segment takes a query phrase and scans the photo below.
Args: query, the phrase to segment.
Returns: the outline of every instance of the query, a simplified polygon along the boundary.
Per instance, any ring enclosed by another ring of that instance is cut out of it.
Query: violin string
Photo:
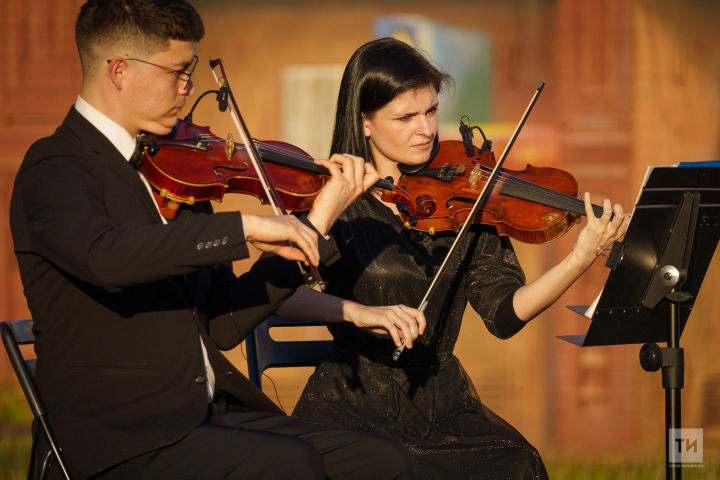
[[[498,177],[504,179],[506,183],[515,186],[520,190],[547,199],[537,198],[539,204],[547,201],[557,206],[557,208],[576,211],[580,213],[584,214],[584,201],[572,196],[538,185],[534,183],[504,172],[500,172]],[[481,166],[481,179],[488,177],[490,168]],[[593,209],[596,214],[601,213],[603,209],[593,204]],[[461,166],[475,166],[478,164],[461,164]]]
[[[524,179],[519,178],[515,176],[501,172],[499,177],[504,179],[508,183],[518,187],[518,189],[528,192],[534,192],[538,197],[542,197],[558,205],[559,208],[570,210],[576,209],[584,213],[584,201],[573,196],[547,188]],[[602,212],[602,208],[593,205],[593,209],[595,213]],[[490,176],[484,170],[480,178]],[[538,198],[541,202],[543,198]]]
[[[511,174],[501,171],[496,178],[502,179],[507,183],[517,187],[520,190],[536,196],[540,203],[550,203],[558,208],[574,211],[584,214],[584,201],[573,196],[547,188],[524,179],[519,178]],[[295,161],[299,161],[309,166],[315,164],[310,162],[307,156],[290,152],[275,146],[266,143],[260,140],[254,140],[255,144],[261,152],[277,154],[280,158]],[[209,142],[216,143],[224,143],[224,140],[216,138],[206,134],[200,134],[199,136]],[[491,168],[480,165],[481,171],[481,179],[488,178]],[[596,215],[602,214],[602,207],[593,204],[592,209]],[[470,164],[457,164],[458,166],[469,167],[474,167],[480,164],[468,163]]]
[[[574,196],[568,195],[533,183],[526,180],[509,175],[503,176],[506,180],[522,189],[536,192],[539,196],[556,203],[559,208],[567,210],[572,210],[585,215],[584,201]],[[596,216],[602,215],[604,209],[597,205],[591,204],[591,207]]]
[[[271,145],[259,140],[254,140],[255,145],[261,150],[274,153],[289,158],[297,160],[301,160],[305,162],[310,163],[309,158],[305,155],[294,153],[292,153],[278,147]],[[214,138],[207,138],[205,141],[213,143],[222,143],[226,142],[222,139]],[[198,137],[205,138],[206,134],[202,134]]]
[[[572,196],[543,187],[528,181],[500,171],[499,178],[505,179],[507,183],[515,184],[519,189],[530,192],[535,192],[537,196],[541,197],[543,196],[560,208],[568,210],[577,210],[584,213],[584,202]],[[275,153],[290,159],[302,161],[308,163],[307,157],[297,154],[293,154],[274,146],[266,144],[264,142],[256,140],[256,143],[261,151]],[[488,177],[487,169],[489,168],[481,166],[482,171],[481,178]]]
[[[519,178],[509,173],[500,172],[498,177],[504,179],[506,183],[514,185],[520,190],[528,192],[534,192],[538,197],[542,197],[555,204],[562,209],[577,211],[584,214],[584,201],[573,196],[547,188],[524,179]],[[481,165],[481,179],[488,177],[490,168]],[[593,210],[596,215],[602,214],[602,208],[596,205],[592,205]],[[478,164],[461,164],[461,166],[475,166]],[[538,198],[540,204],[545,202],[542,199]]]
[[[279,147],[271,145],[259,140],[253,140],[256,146],[260,152],[271,153],[287,161],[306,163],[306,165],[301,165],[297,164],[291,165],[299,168],[304,167],[307,169],[312,169],[315,165],[309,158],[308,156],[302,154],[289,152]],[[209,137],[204,141],[211,143],[226,143],[223,139]],[[206,134],[200,134],[199,137],[204,138]],[[238,147],[245,148],[241,145],[238,145]]]

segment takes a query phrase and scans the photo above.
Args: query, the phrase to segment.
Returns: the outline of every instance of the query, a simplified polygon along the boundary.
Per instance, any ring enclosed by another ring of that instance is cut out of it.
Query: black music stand
[[[558,337],[583,347],[593,346],[645,343],[640,351],[640,362],[645,370],[655,371],[662,367],[662,383],[665,390],[665,410],[666,478],[681,478],[679,455],[671,455],[669,448],[669,429],[679,429],[681,424],[680,390],[683,386],[684,370],[683,348],[679,348],[679,340],[689,316],[720,236],[720,168],[684,168],[662,167],[653,169],[643,187],[623,242],[614,244],[606,263],[611,271],[592,315],[590,327],[585,335],[570,335]],[[568,307],[584,315],[588,307]],[[660,348],[653,342],[667,342],[667,348]]]

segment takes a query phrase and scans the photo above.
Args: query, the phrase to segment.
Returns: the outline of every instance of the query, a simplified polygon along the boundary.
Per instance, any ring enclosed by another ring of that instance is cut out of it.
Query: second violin
[[[491,188],[488,199],[473,222],[494,225],[499,233],[527,243],[545,243],[558,238],[570,229],[585,213],[583,202],[577,198],[578,186],[574,176],[560,169],[528,166],[523,170],[503,169]],[[458,231],[469,215],[473,205],[496,163],[494,153],[489,149],[479,149],[469,158],[466,153],[467,149],[461,141],[447,140],[440,143],[436,154],[427,165],[418,171],[401,177],[396,186],[406,191],[412,200],[414,216],[407,212],[400,212],[410,228],[433,234],[437,231]],[[602,214],[602,207],[592,205],[597,216]]]

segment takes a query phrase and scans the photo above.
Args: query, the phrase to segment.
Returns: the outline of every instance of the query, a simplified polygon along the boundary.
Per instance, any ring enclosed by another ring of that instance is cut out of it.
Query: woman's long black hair
[[[398,95],[408,90],[432,85],[439,93],[447,83],[452,81],[451,77],[435,68],[420,52],[403,42],[393,38],[382,38],[366,43],[355,51],[345,68],[339,92],[331,150],[331,153],[347,153],[361,157],[368,161],[372,161],[372,155],[362,127],[362,114],[371,114],[391,101]]]

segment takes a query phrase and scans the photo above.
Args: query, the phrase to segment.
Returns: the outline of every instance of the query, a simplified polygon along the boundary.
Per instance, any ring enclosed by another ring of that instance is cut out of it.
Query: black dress
[[[407,446],[419,462],[426,478],[519,479],[547,478],[545,468],[536,450],[511,426],[482,404],[470,380],[453,351],[460,329],[462,317],[468,301],[481,316],[490,332],[501,338],[510,337],[525,325],[514,313],[512,299],[514,292],[524,284],[524,275],[509,241],[496,235],[494,229],[474,225],[447,269],[458,274],[445,276],[424,312],[428,323],[425,333],[394,363],[391,358],[394,346],[391,340],[346,324],[333,324],[330,328],[334,338],[335,359],[321,364],[309,380],[293,414],[307,421],[338,424],[391,436]],[[330,293],[368,305],[402,304],[417,307],[455,238],[453,233],[432,236],[405,229],[399,218],[375,198],[365,195],[354,203],[334,226],[332,232],[342,256],[341,260],[322,272]]]

